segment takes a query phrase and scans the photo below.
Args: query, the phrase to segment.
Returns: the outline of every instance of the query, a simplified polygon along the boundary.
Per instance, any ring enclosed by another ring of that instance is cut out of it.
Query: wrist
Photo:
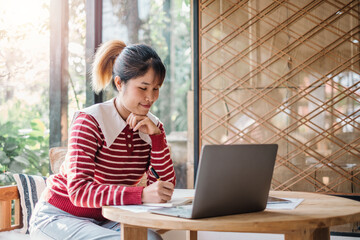
[[[150,135],[157,135],[161,134],[161,130],[160,129],[156,129],[158,130],[154,130],[156,131],[152,134]]]
[[[165,138],[165,133],[163,132],[159,133],[161,134],[153,135],[149,135],[150,138],[152,142],[152,150],[157,151],[161,151],[168,146],[167,145]]]

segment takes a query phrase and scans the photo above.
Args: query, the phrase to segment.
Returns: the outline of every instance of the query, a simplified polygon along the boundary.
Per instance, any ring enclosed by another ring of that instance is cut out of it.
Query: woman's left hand
[[[137,115],[133,113],[130,113],[130,114],[126,120],[127,124],[129,124],[131,130],[132,128],[134,132],[138,130],[143,133],[150,135],[156,135],[161,133],[161,131],[147,116],[143,116]]]

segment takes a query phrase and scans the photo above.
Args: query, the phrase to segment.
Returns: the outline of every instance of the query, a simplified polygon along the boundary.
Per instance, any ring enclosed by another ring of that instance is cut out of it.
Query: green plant
[[[30,122],[30,129],[20,129],[15,122],[7,122],[4,124],[0,125],[0,185],[10,184],[14,182],[11,173],[22,173],[48,176],[49,168],[49,164],[48,151],[49,147],[48,142],[48,134],[44,124],[39,119],[35,119]]]

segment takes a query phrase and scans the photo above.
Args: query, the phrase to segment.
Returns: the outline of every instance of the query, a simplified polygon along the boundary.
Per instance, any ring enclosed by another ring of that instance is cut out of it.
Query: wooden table
[[[103,216],[111,220],[122,223],[121,234],[123,240],[137,239],[138,240],[147,239],[147,228],[182,230],[187,230],[187,239],[197,240],[197,231],[247,232],[258,233],[280,233],[285,234],[285,240],[330,240],[330,234],[329,227],[353,222],[360,221],[360,202],[344,198],[314,193],[273,191],[269,194],[276,197],[303,198],[304,200],[295,210],[266,210],[262,212],[243,214],[192,220],[147,213],[134,213],[110,206],[102,207]]]

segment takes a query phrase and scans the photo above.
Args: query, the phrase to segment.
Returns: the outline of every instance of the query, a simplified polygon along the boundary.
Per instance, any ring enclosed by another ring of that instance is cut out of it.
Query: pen
[[[157,180],[158,181],[160,181],[160,178],[158,174],[152,166],[150,166],[150,169],[153,174]]]

